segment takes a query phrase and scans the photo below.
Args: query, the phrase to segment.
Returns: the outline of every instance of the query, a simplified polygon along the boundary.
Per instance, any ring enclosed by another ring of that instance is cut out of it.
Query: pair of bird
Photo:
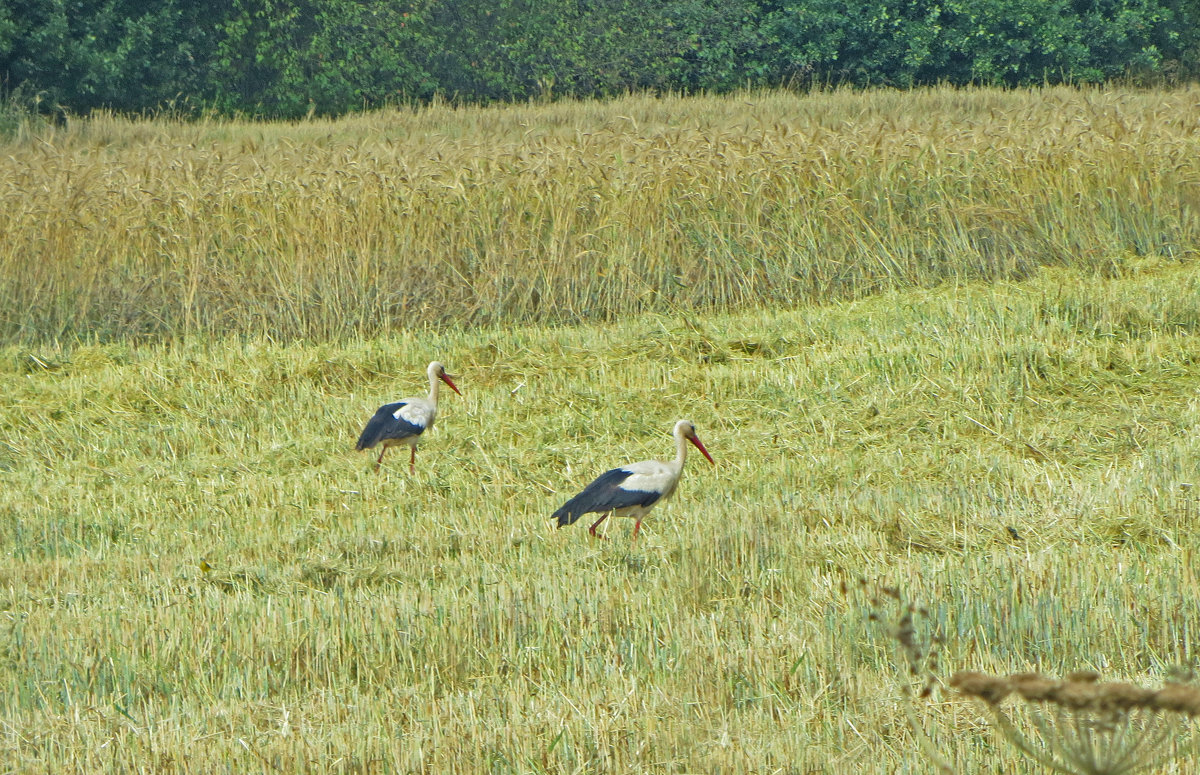
[[[711,464],[715,462],[697,435],[694,425],[688,419],[675,422],[673,433],[676,443],[676,457],[670,461],[651,460],[636,462],[606,471],[552,515],[560,528],[573,523],[586,513],[601,513],[588,530],[593,537],[600,537],[595,530],[610,515],[635,518],[633,540],[638,536],[643,519],[656,504],[672,496],[681,476],[689,442],[695,446]],[[381,406],[367,423],[355,447],[360,451],[382,445],[375,467],[377,472],[388,447],[404,445],[410,446],[410,474],[415,472],[415,456],[418,439],[425,430],[432,427],[436,416],[440,383],[444,383],[461,396],[460,392],[442,363],[433,360],[426,369],[430,385],[428,398],[412,397]]]

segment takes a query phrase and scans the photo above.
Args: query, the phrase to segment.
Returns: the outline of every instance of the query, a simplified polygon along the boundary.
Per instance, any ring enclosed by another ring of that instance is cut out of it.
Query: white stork
[[[674,427],[677,452],[673,461],[648,460],[633,463],[607,471],[598,477],[581,492],[569,500],[552,515],[558,522],[558,528],[572,524],[585,513],[601,513],[600,518],[588,528],[591,535],[597,538],[596,528],[610,515],[636,518],[633,539],[637,537],[643,519],[656,504],[672,495],[680,479],[687,452],[687,442],[693,444],[711,463],[715,462],[698,437],[694,425],[689,420],[679,420]]]
[[[452,390],[461,395],[442,363],[433,360],[427,369],[430,386],[428,398],[412,397],[381,406],[367,423],[357,443],[356,450],[370,449],[382,443],[382,447],[374,469],[379,470],[384,454],[390,446],[405,445],[410,447],[410,474],[415,473],[415,455],[418,439],[425,430],[433,427],[436,415],[440,382],[445,382]]]

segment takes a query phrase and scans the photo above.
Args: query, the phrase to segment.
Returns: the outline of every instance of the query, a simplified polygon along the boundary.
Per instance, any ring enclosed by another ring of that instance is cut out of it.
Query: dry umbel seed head
[[[1013,685],[1010,680],[1000,677],[990,676],[980,672],[972,671],[962,671],[953,675],[950,679],[949,684],[963,694],[979,698],[990,705],[996,705],[1006,698],[1013,690]]]
[[[1040,702],[1049,700],[1057,690],[1061,682],[1056,680],[1046,678],[1036,673],[1018,673],[1010,677],[1016,692],[1025,700],[1031,702]]]
[[[1056,689],[1047,700],[1062,707],[1077,711],[1098,710],[1102,703],[1101,699],[1104,693],[1103,685],[1090,681],[1064,680]]]
[[[1161,690],[1146,689],[1127,682],[1101,682],[1095,672],[1071,673],[1064,681],[1048,678],[1035,673],[1016,673],[1007,677],[991,676],[976,671],[964,671],[952,676],[949,683],[961,693],[994,705],[1014,693],[1026,702],[1052,704],[1072,711],[1121,712],[1143,708],[1193,717],[1200,716],[1200,687],[1181,684],[1169,684]]]
[[[1100,699],[1104,705],[1103,710],[1119,711],[1123,712],[1142,707],[1149,707],[1152,699],[1157,694],[1154,690],[1143,688],[1127,682],[1113,682],[1103,685],[1107,688]]]
[[[1184,742],[1193,718],[1200,717],[1200,687],[1172,682],[1159,690],[1148,689],[1126,682],[1103,682],[1095,671],[1074,672],[1059,680],[1032,673],[992,676],[979,671],[957,672],[948,682],[961,694],[983,702],[995,729],[1026,757],[1059,772],[1080,775],[1132,775],[1145,772],[1188,751],[1175,745]],[[1018,700],[1003,707],[1002,702],[1010,696]]]
[[[1155,708],[1162,711],[1178,713],[1194,718],[1200,716],[1200,687],[1182,684],[1170,684],[1155,693],[1149,703]]]

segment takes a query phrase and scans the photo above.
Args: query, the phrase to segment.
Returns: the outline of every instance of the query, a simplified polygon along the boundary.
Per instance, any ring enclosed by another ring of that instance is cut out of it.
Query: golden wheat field
[[[1126,253],[1183,257],[1197,245],[1200,87],[1168,92],[1058,89],[1027,91],[838,92],[804,97],[782,92],[751,93],[730,98],[652,98],[507,108],[432,108],[295,124],[147,121],[100,117],[17,138],[0,155],[0,336],[9,341],[231,334],[324,341],[369,336],[427,325],[611,321],[642,312],[712,311],[855,298],[891,288],[926,287],[948,281],[1020,279],[1042,265],[1069,265],[1104,271]]]
[[[1199,91],[1053,90],[749,95],[471,109],[442,106],[294,125],[92,119],[9,137],[0,156],[0,547],[0,772],[673,773],[1022,773],[1043,771],[996,719],[1010,718],[945,681],[978,671],[1032,692],[1025,671],[1179,687],[1200,650],[1200,270]],[[589,539],[586,520],[556,531],[549,514],[606,467],[671,453],[671,423],[691,418],[717,465],[692,455],[675,498],[655,509],[635,543],[628,520],[610,520],[606,541]],[[405,454],[354,453],[356,434],[380,403],[424,392],[426,363],[444,360],[464,395],[447,393],[410,476]],[[1101,770],[1106,742],[1070,708],[1054,720],[1087,741],[1095,772],[1196,773],[1196,740],[1187,723],[1133,728],[1127,769]],[[938,658],[915,665],[914,640]]]

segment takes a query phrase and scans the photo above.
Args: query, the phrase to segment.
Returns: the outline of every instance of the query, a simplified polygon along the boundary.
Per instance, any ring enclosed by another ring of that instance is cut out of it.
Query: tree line
[[[438,95],[471,103],[563,96],[589,97],[638,90],[721,92],[748,86],[831,84],[913,86],[937,83],[1022,85],[1130,78],[1154,83],[1193,79],[1200,73],[1200,0],[523,0],[153,0],[4,0],[0,5],[0,85],[8,97],[80,113],[101,107],[134,113],[164,108],[288,118],[312,113],[335,114],[393,102],[427,101]]]

